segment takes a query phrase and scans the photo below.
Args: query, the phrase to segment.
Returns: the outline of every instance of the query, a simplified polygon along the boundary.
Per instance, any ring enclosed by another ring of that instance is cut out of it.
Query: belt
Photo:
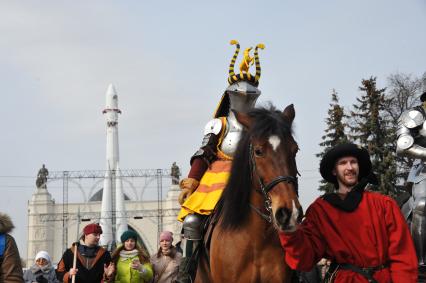
[[[344,263],[342,264],[338,264],[338,268],[345,270],[349,270],[353,271],[362,275],[371,283],[377,283],[377,282],[373,277],[374,273],[378,271],[379,270],[387,268],[388,266],[387,264],[383,264],[378,266],[370,267],[363,267],[363,268],[350,264]]]

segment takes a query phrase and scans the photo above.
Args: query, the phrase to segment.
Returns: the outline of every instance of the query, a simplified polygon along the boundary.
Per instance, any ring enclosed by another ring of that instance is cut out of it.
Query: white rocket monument
[[[100,239],[100,245],[105,246],[111,244],[113,240],[118,240],[123,232],[127,230],[127,220],[125,216],[124,199],[122,181],[119,166],[119,151],[118,128],[118,116],[121,112],[118,107],[118,98],[117,93],[113,85],[111,83],[108,87],[106,94],[106,106],[103,111],[106,121],[106,134],[107,138],[106,149],[106,172],[103,185],[103,189],[100,224],[102,228],[103,232]],[[115,237],[113,236],[115,232]]]

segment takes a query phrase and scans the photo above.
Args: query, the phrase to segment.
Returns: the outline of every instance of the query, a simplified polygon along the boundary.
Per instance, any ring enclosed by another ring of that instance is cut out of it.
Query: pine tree
[[[327,127],[325,130],[325,133],[322,137],[322,142],[319,144],[322,148],[322,152],[315,156],[322,158],[325,153],[330,149],[335,146],[342,143],[347,142],[347,138],[345,132],[346,124],[343,122],[346,117],[343,107],[339,105],[339,101],[338,94],[334,88],[331,94],[331,100],[330,107],[328,111],[328,116],[325,120]],[[335,190],[334,185],[322,179],[320,186],[318,190],[327,193],[333,192]]]
[[[377,189],[384,194],[395,196],[396,175],[395,154],[395,149],[394,142],[396,138],[395,132],[395,128],[390,125],[389,121],[385,117],[385,89],[377,89],[375,76],[367,80],[362,80],[362,85],[358,89],[364,93],[357,100],[357,104],[353,105],[354,110],[350,112],[352,120],[350,126],[352,138],[362,146],[367,148],[370,154],[374,173],[376,174],[379,182]]]

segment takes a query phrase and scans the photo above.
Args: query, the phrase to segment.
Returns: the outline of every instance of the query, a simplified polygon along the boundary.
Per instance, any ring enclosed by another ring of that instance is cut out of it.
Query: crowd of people
[[[35,263],[23,273],[19,252],[14,239],[10,234],[14,227],[8,215],[0,213],[0,282],[15,283],[56,283],[60,282],[93,283],[170,283],[175,282],[182,254],[173,245],[173,234],[169,231],[163,231],[160,235],[160,246],[158,252],[150,256],[144,247],[138,241],[137,233],[131,230],[126,231],[120,236],[121,244],[111,253],[99,245],[99,241],[102,230],[101,226],[96,223],[89,224],[85,226],[79,242],[74,244],[64,252],[56,268],[53,265],[50,255],[45,251],[39,251],[35,257]]]

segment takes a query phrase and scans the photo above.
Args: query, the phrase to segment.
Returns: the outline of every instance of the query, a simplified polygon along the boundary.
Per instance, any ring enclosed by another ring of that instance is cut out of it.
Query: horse
[[[211,235],[209,253],[204,248],[199,260],[195,282],[291,282],[293,272],[284,261],[284,252],[279,241],[278,230],[289,232],[295,231],[297,225],[301,220],[303,213],[301,206],[298,200],[296,154],[298,150],[298,146],[292,135],[292,124],[296,114],[292,104],[285,108],[283,112],[276,110],[272,105],[268,108],[257,108],[245,114],[234,111],[237,120],[244,128],[234,156],[230,177],[226,187],[218,203],[214,213],[217,220]]]

